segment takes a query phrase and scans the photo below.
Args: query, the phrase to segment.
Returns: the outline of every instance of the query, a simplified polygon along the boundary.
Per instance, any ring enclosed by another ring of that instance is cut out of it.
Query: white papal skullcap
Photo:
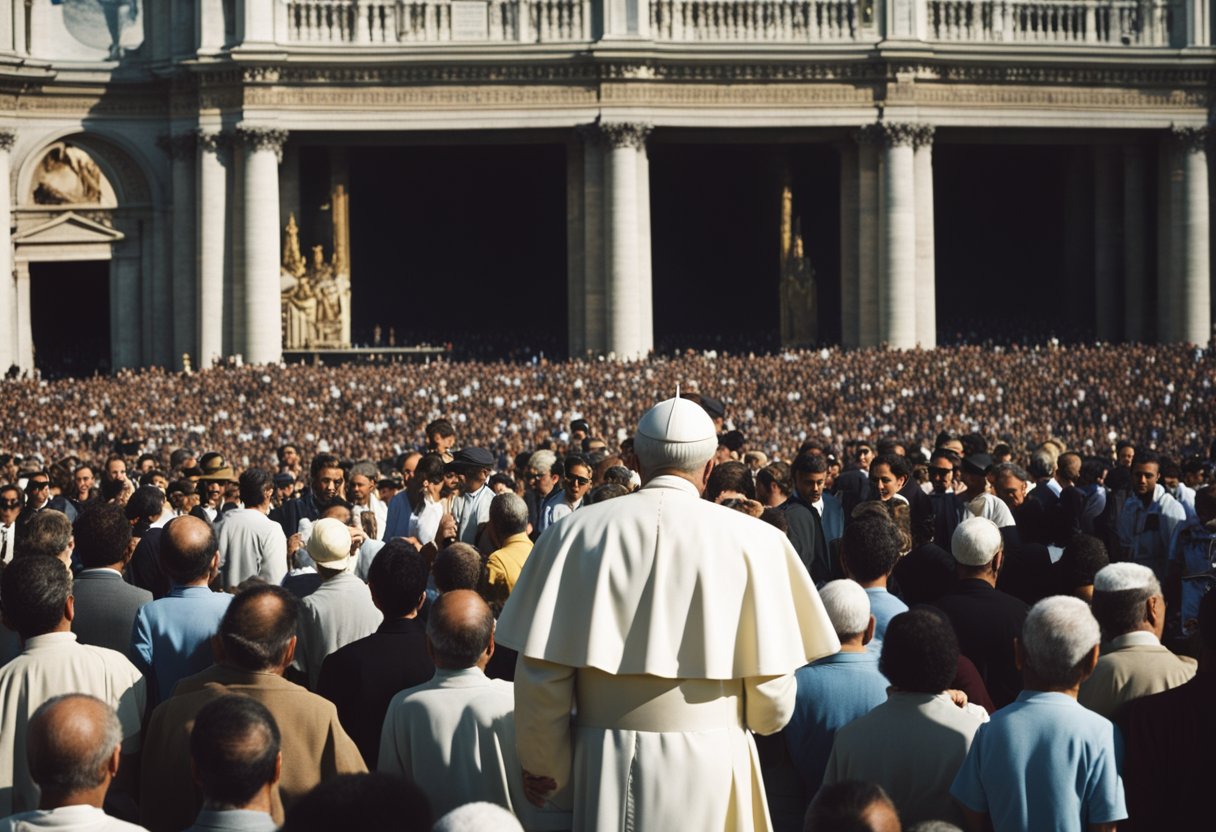
[[[433,826],[433,832],[523,832],[523,828],[514,814],[499,805],[487,802],[473,802],[459,807],[448,812]]]
[[[1114,592],[1130,590],[1159,590],[1159,585],[1151,568],[1143,565],[1127,562],[1121,562],[1108,565],[1097,572],[1094,581],[1094,592]]]
[[[871,613],[869,596],[863,587],[855,581],[844,579],[837,579],[825,584],[819,593],[830,621],[838,637],[852,636],[865,631],[868,626]]]
[[[983,517],[971,517],[966,519],[957,526],[951,538],[951,552],[958,563],[969,566],[984,566],[992,561],[996,553],[1002,549],[1003,541],[999,528],[993,521]]]
[[[701,406],[688,400],[677,397],[660,402],[645,413],[639,421],[635,435],[634,449],[643,468],[652,471],[668,468],[687,469],[706,463],[716,452],[719,443],[714,422]]]

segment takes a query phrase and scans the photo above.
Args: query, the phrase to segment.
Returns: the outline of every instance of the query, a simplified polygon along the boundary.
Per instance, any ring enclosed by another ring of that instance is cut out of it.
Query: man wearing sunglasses
[[[17,520],[22,508],[21,490],[14,484],[0,485],[0,570],[12,560],[16,540]]]
[[[954,487],[958,456],[948,449],[939,448],[931,455],[928,467],[928,472],[932,491],[928,494],[934,513],[934,543],[949,551],[954,530],[963,519],[965,506]]]
[[[33,515],[49,506],[51,499],[49,474],[44,469],[29,474],[25,488],[25,504],[20,513],[18,524],[23,527]]]

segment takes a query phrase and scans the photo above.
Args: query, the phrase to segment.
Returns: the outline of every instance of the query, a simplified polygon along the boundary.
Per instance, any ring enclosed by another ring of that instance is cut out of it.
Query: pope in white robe
[[[795,699],[794,671],[813,660],[839,651],[839,643],[812,582],[788,539],[771,525],[701,499],[718,441],[713,422],[699,405],[677,398],[656,404],[640,421],[634,443],[644,486],[637,493],[582,508],[541,535],[499,620],[496,640],[519,651],[515,685],[517,751],[534,800],[573,783],[574,830],[768,830],[770,823],[752,732],[773,733],[789,722]]]

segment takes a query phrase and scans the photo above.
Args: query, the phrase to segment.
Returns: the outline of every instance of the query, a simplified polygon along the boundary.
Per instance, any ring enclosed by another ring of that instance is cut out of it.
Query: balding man
[[[40,808],[17,814],[0,821],[0,832],[34,832],[38,830],[69,830],[77,832],[133,832],[143,828],[106,815],[102,808],[106,794],[120,766],[123,730],[117,715],[111,707],[101,700],[87,694],[65,694],[48,699],[34,712],[27,729],[29,771],[41,791]]]
[[[439,816],[467,802],[490,801],[529,818],[536,813],[524,798],[520,766],[515,753],[514,700],[511,683],[487,678],[483,671],[494,650],[494,618],[486,602],[472,590],[453,590],[440,596],[431,609],[427,624],[427,643],[437,671],[431,681],[398,693],[389,704],[381,736],[378,772],[404,775],[418,784],[428,794],[434,812]],[[570,825],[566,815],[564,829]]]
[[[490,554],[486,562],[486,598],[493,608],[500,610],[509,596],[532,549],[532,542],[527,533],[528,523],[528,510],[525,501],[515,493],[505,492],[495,497],[491,503],[489,527],[490,538],[496,547]]]
[[[281,825],[284,809],[322,781],[340,774],[367,771],[359,751],[339,722],[334,704],[282,678],[294,655],[299,602],[282,587],[256,585],[237,595],[229,605],[213,643],[217,661],[213,667],[180,682],[174,695],[156,708],[149,720],[141,782],[141,822],[154,832],[183,830],[192,824],[201,807],[192,778],[189,748],[191,730],[198,714],[207,703],[227,693],[240,693],[260,701],[271,712],[282,733],[283,768],[281,781],[272,796],[272,817]]]
[[[601,829],[769,829],[770,823],[752,732],[771,734],[789,722],[795,699],[794,671],[840,647],[812,581],[789,540],[776,527],[702,499],[719,441],[711,417],[697,404],[678,398],[662,402],[643,415],[633,441],[644,487],[631,495],[582,508],[540,538],[499,620],[499,639],[520,653],[515,679],[518,748],[531,800],[540,803],[573,779],[574,828]]]
[[[122,654],[106,648],[80,644],[70,630],[74,612],[70,575],[59,559],[35,556],[18,558],[3,571],[0,580],[4,625],[18,633],[24,646],[21,654],[0,669],[0,817],[39,808],[39,788],[29,769],[27,757],[28,724],[34,710],[50,698],[68,691],[96,695],[118,711],[125,754],[135,755],[139,750],[141,720],[145,707],[146,691],[144,679],[136,667]],[[135,765],[127,766],[129,772],[134,773]]]
[[[210,525],[201,519],[187,515],[174,518],[164,528],[160,539],[159,556],[162,572],[169,578],[171,586],[168,595],[142,607],[137,614],[130,642],[135,663],[145,672],[149,681],[149,698],[153,707],[171,694],[178,681],[206,669],[214,663],[210,643],[232,598],[230,594],[210,591],[209,584],[217,573],[219,560],[215,535]]]

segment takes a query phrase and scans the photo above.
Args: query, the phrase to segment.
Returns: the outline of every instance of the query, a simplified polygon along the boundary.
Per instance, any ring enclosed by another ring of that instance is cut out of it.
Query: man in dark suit
[[[357,745],[365,760],[378,760],[381,730],[389,703],[396,693],[430,680],[434,673],[434,665],[427,650],[425,624],[418,614],[425,599],[428,565],[416,548],[405,540],[393,539],[377,553],[368,574],[372,599],[385,617],[376,633],[342,647],[324,659],[316,691],[337,706],[339,719]]]
[[[314,522],[320,517],[323,510],[344,496],[345,473],[337,456],[327,453],[319,453],[313,457],[310,466],[310,486],[302,491],[299,497],[285,502],[279,510],[278,522],[283,526],[284,532],[289,539],[300,531],[299,525],[302,518]]]
[[[869,466],[874,457],[874,450],[869,443],[863,441],[856,444],[854,455],[855,466],[841,473],[836,479],[833,490],[841,503],[846,524],[851,521],[853,508],[859,503],[871,498],[871,491],[869,479]]]
[[[122,507],[115,504],[98,503],[85,508],[74,524],[75,553],[84,567],[74,580],[75,614],[71,626],[79,642],[113,649],[125,655],[129,654],[134,619],[140,607],[152,600],[151,592],[126,583],[123,578],[123,570],[131,555],[131,528]]]
[[[1013,642],[1019,635],[1029,608],[1024,602],[995,588],[1004,561],[1003,542],[1000,531],[992,521],[979,517],[971,517],[959,524],[952,539],[952,554],[957,563],[958,582],[955,588],[934,601],[934,605],[943,610],[951,622],[959,639],[961,652],[975,664],[997,708],[1011,703],[1022,689],[1022,676],[1015,662]]]
[[[826,461],[824,457],[811,454],[803,454],[796,458],[791,470],[791,476],[795,487],[789,498],[778,508],[784,513],[788,526],[788,537],[815,584],[820,585],[842,575],[839,564],[832,562],[821,516],[814,504],[822,495],[823,483],[826,478]]]

